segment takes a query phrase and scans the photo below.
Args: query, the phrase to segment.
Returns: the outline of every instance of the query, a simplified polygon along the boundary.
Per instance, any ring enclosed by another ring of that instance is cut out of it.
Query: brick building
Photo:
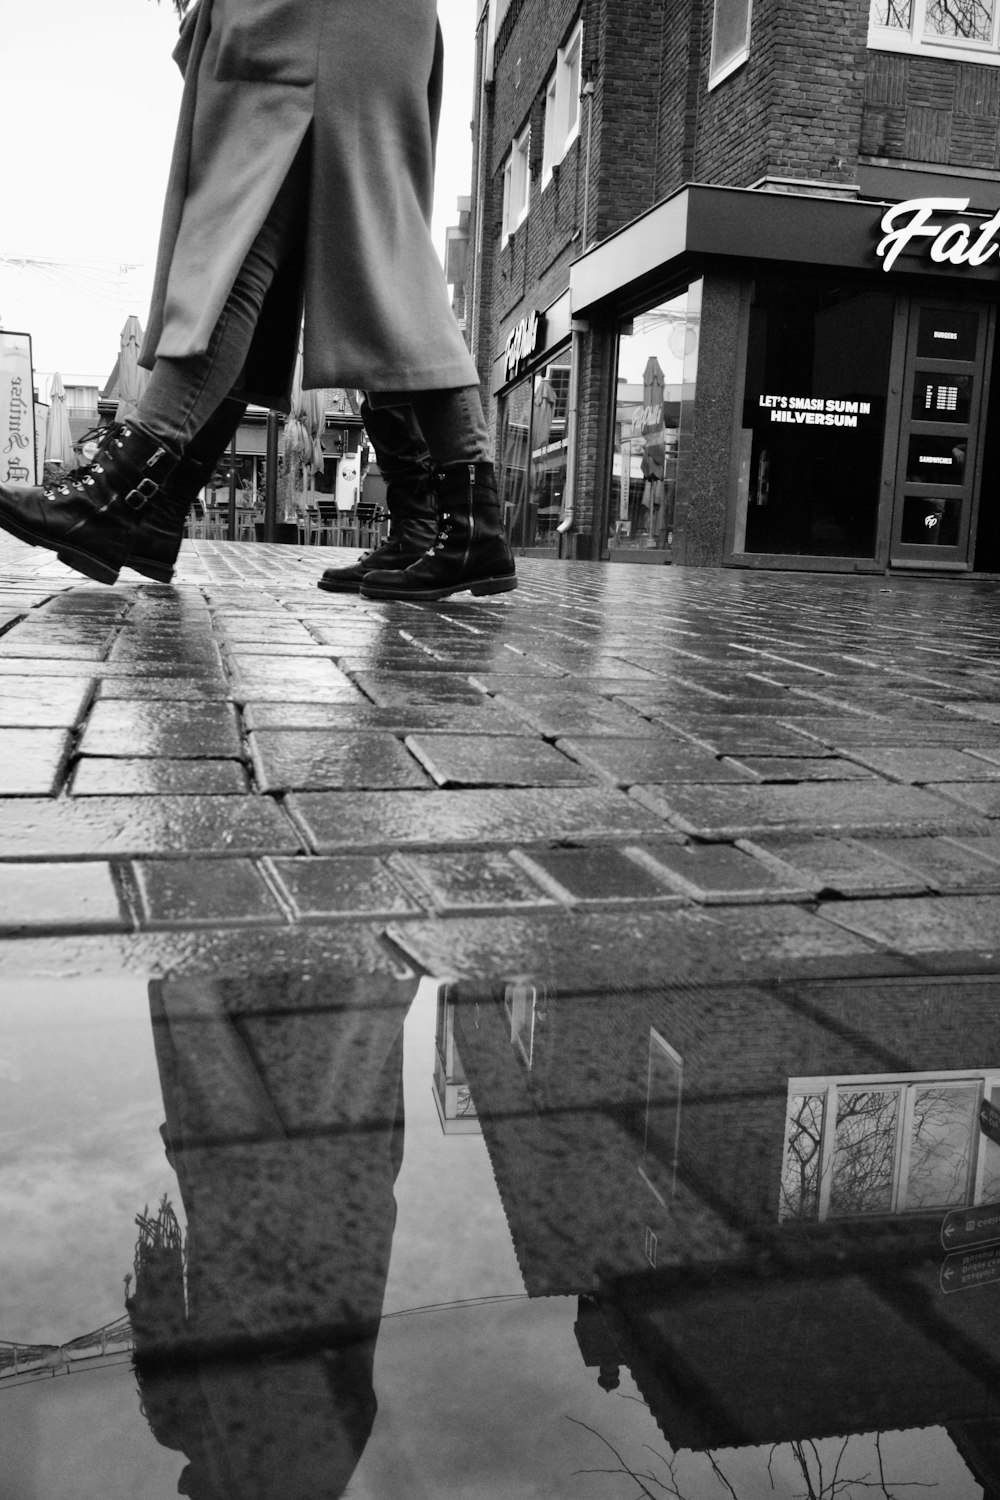
[[[850,571],[1000,572],[1000,379],[993,374],[1000,241],[1000,4],[995,0],[803,0],[480,0],[470,265],[466,302],[467,333],[492,405],[506,519],[519,549],[561,557]]]

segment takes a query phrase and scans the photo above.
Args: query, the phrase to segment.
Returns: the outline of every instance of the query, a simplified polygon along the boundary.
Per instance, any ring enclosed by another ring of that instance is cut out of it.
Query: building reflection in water
[[[143,1410],[159,1442],[188,1456],[178,1489],[195,1500],[327,1500],[344,1492],[364,1447],[376,1412],[371,1372],[395,1218],[393,1186],[401,1162],[403,1024],[414,987],[389,980],[339,981],[334,992],[318,980],[269,976],[256,981],[163,981],[150,985],[149,1000],[166,1119],[162,1132],[168,1158],[176,1173],[188,1229],[185,1247],[170,1203],[143,1214],[128,1302]]]
[[[867,1493],[904,1493],[925,1474],[880,1474],[879,1432],[942,1428],[989,1497],[1000,1491],[1000,983],[993,977],[670,988],[643,994],[568,994],[532,983],[450,986],[448,1027],[476,1106],[529,1296],[577,1295],[580,1356],[610,1392],[627,1366],[671,1450],[784,1449],[792,1480],[805,1481],[812,1440],[875,1435],[838,1469],[839,1482],[868,1471]],[[832,1459],[825,1476],[811,1474],[815,1492],[829,1494]],[[609,1451],[596,1448],[596,1461],[623,1475]]]

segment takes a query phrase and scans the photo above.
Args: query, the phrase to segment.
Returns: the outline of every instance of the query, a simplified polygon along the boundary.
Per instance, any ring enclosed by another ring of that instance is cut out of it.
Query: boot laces
[[[75,467],[53,481],[46,488],[46,492],[51,498],[56,492],[68,494],[71,486],[81,483],[92,483],[90,476],[93,471],[103,472],[98,461],[99,455],[118,434],[121,430],[121,424],[109,424],[95,427],[86,432],[79,440],[78,446],[82,447],[94,439],[98,439],[97,452],[93,459]]]

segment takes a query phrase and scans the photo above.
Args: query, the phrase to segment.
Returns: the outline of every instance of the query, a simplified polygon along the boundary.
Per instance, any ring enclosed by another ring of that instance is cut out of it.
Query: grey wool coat
[[[479,383],[455,316],[430,232],[434,150],[443,58],[434,0],[200,0],[185,22],[175,55],[186,77],[167,191],[150,315],[140,361],[150,369],[158,356],[183,357],[205,351],[234,280],[301,146],[308,136],[310,186],[302,253],[282,267],[264,304],[240,387],[249,398],[286,411],[304,305],[304,386],[338,386],[379,392],[455,388]]]

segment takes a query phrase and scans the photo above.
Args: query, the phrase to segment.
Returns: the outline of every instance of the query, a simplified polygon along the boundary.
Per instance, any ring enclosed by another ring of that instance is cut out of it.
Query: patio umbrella
[[[51,377],[49,396],[50,408],[47,426],[44,459],[46,463],[58,464],[66,468],[70,467],[74,461],[73,442],[66,407],[65,393],[61,376],[58,372]]]
[[[133,416],[148,379],[148,372],[138,366],[138,355],[144,333],[136,315],[130,315],[122,329],[119,358],[118,387],[119,400],[115,415],[115,422],[122,422]]]
[[[309,425],[309,413],[302,385],[303,360],[301,342],[296,362],[292,386],[289,412],[284,425],[283,444],[286,478],[285,520],[294,519],[290,513],[293,508],[298,509],[298,503],[295,496],[297,470],[312,466],[313,459],[313,440]]]

